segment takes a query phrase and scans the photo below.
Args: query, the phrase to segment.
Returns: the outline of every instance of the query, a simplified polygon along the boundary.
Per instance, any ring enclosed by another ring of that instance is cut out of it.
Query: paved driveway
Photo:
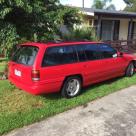
[[[6,136],[136,136],[136,85],[131,87],[112,94],[101,99],[92,102],[88,104],[71,110],[53,117],[41,122],[16,130]]]

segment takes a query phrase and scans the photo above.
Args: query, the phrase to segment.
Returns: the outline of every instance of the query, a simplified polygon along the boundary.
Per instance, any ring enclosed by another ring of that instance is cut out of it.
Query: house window
[[[113,24],[112,20],[102,20],[101,29],[101,38],[103,41],[112,40],[113,38],[113,31],[112,30]]]
[[[118,40],[119,38],[119,29],[120,21],[116,20],[102,20],[101,29],[101,38],[103,41],[114,40]]]

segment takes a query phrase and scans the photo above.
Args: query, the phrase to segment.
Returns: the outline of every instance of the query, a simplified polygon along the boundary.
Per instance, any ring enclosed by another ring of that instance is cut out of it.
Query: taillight
[[[40,79],[40,71],[38,70],[32,70],[32,80],[35,81],[39,81]]]

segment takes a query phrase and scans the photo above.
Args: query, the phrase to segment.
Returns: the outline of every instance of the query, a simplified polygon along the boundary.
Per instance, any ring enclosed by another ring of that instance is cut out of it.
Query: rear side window
[[[72,63],[77,62],[77,58],[76,51],[75,51],[73,46],[61,46],[59,47],[51,47],[47,48],[47,49],[44,56],[42,64],[43,68],[45,66],[53,66],[57,65],[68,64]]]
[[[19,47],[14,54],[11,59],[13,61],[17,63],[26,65],[31,66],[32,66],[35,60],[36,56],[38,52],[38,47],[30,46],[19,46]]]

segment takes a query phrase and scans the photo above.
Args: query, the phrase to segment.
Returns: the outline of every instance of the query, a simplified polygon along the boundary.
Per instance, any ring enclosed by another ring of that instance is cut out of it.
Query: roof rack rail
[[[42,41],[45,43],[57,43],[70,42],[89,42],[91,41],[86,39],[80,40],[72,40],[74,39],[70,40],[66,40],[58,39],[59,40],[54,40]],[[41,42],[40,40],[39,42]]]

